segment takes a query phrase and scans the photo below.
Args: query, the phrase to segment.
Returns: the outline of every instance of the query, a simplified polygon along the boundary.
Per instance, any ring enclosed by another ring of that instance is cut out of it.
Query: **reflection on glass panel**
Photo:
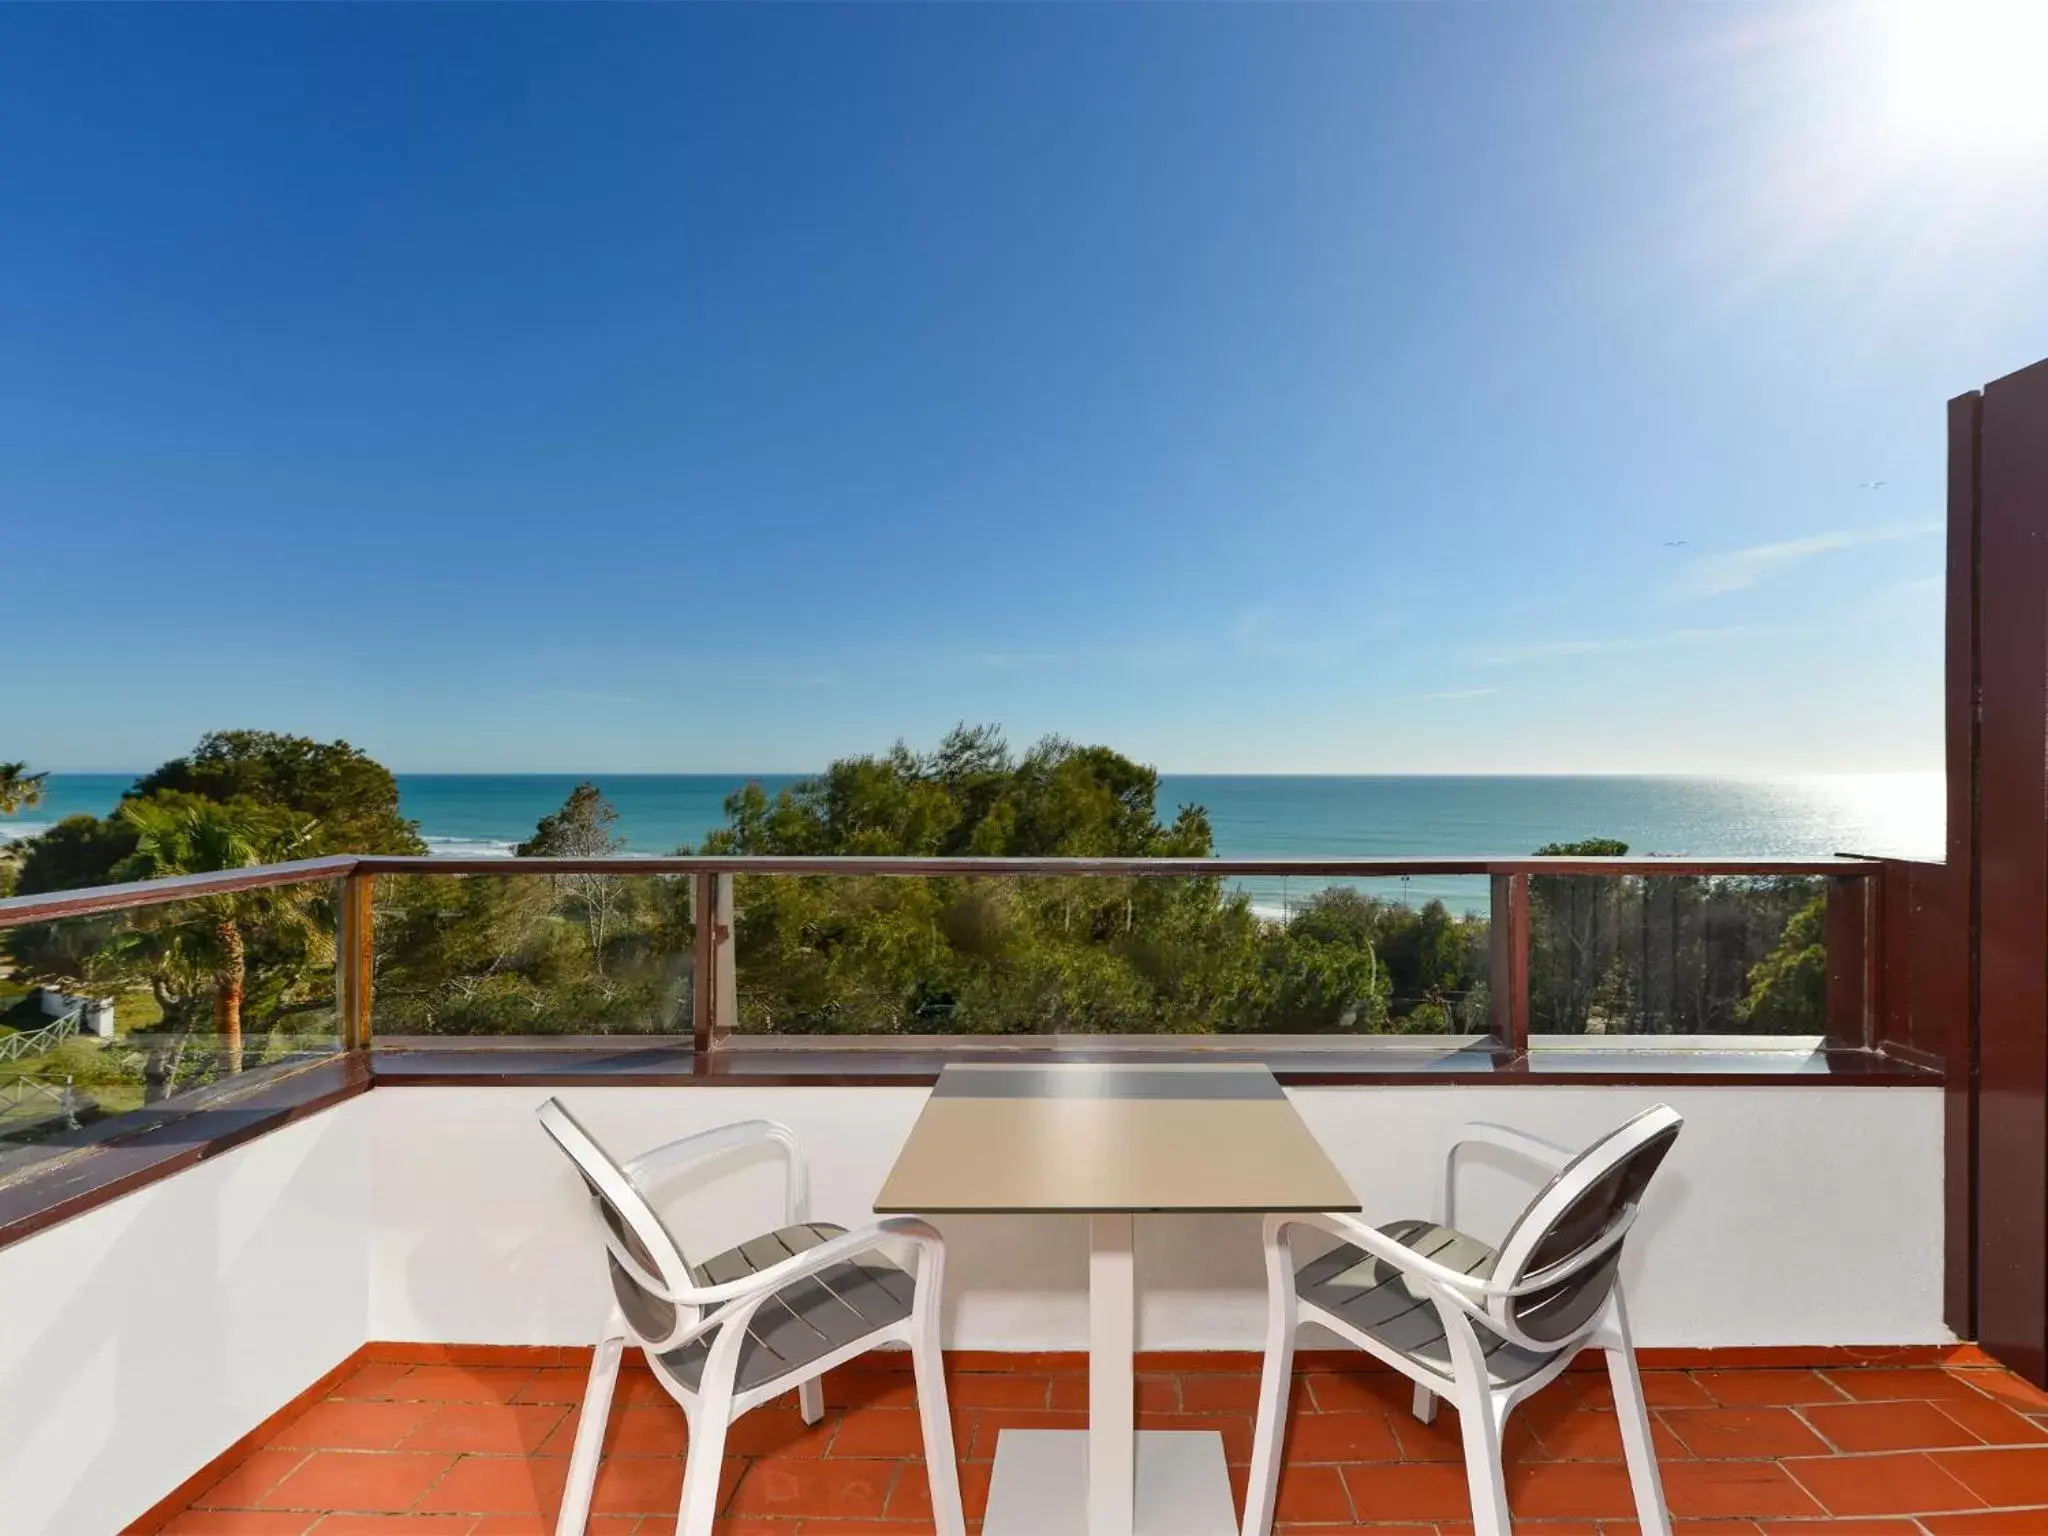
[[[438,875],[379,877],[375,887],[372,1022],[377,1038],[432,1036],[690,1035],[693,956],[692,880],[687,876],[579,875]]]
[[[66,919],[0,931],[0,1178],[59,1152],[148,1124],[154,1107],[189,1101],[193,1095],[227,1096],[338,1048],[334,1003],[336,886],[323,882],[209,896],[114,914]]]
[[[744,1034],[1056,1034],[1246,1033],[1367,1035],[1477,1032],[1488,1027],[1486,924],[1437,902],[1415,907],[1343,885],[1308,891],[1273,905],[1219,878],[819,877],[742,876],[734,883],[738,1031]]]
[[[1531,876],[1531,1032],[1593,1035],[1820,1035],[1825,1028],[1828,879],[1818,877]]]

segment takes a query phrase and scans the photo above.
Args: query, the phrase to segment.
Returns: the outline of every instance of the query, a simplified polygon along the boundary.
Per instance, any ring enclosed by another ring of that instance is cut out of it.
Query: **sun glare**
[[[1893,0],[1884,13],[1888,108],[1898,130],[1917,143],[1966,141],[1985,154],[2048,151],[2048,0]]]

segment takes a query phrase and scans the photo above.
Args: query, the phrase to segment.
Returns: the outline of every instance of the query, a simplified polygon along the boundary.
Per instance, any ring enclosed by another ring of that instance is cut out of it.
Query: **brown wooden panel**
[[[1979,872],[1978,1325],[1983,1347],[2037,1384],[2048,1380],[2048,772],[2048,420],[2048,363],[1988,385],[1983,400],[1978,452],[1978,868]]]
[[[1948,433],[1944,728],[1947,785],[1946,881],[1941,893],[1941,910],[1951,937],[1950,964],[1957,969],[1942,981],[1952,1002],[1940,1017],[1945,1076],[1945,1321],[1959,1337],[1976,1338],[1977,1160],[1979,828],[1978,465],[1982,395],[1974,391],[1948,403]]]
[[[1491,990],[1494,1033],[1501,1047],[1513,1057],[1528,1050],[1530,1030],[1529,962],[1530,958],[1530,894],[1527,874],[1496,874],[1491,877],[1489,936],[1489,986]]]

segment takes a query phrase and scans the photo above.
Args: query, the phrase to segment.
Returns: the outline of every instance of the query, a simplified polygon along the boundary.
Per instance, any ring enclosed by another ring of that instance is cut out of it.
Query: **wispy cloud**
[[[1695,599],[1747,589],[1768,576],[1788,566],[1852,548],[1925,536],[1942,530],[1943,524],[1937,523],[1855,530],[1840,530],[1705,556],[1693,562],[1680,576],[1670,595],[1675,599]]]
[[[1499,690],[1493,687],[1475,687],[1469,688],[1427,692],[1411,695],[1412,699],[1419,701],[1446,701],[1468,699],[1495,695]]]
[[[1749,626],[1736,625],[1712,628],[1683,628],[1649,634],[1537,642],[1479,655],[1474,660],[1486,665],[1510,665],[1544,660],[1726,641],[1754,632]]]

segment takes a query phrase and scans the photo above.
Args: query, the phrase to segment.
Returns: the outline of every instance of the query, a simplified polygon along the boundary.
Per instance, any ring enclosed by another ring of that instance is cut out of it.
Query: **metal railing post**
[[[374,932],[373,901],[375,876],[358,873],[346,876],[341,880],[336,945],[336,996],[340,1046],[343,1051],[364,1051],[370,1047]]]

